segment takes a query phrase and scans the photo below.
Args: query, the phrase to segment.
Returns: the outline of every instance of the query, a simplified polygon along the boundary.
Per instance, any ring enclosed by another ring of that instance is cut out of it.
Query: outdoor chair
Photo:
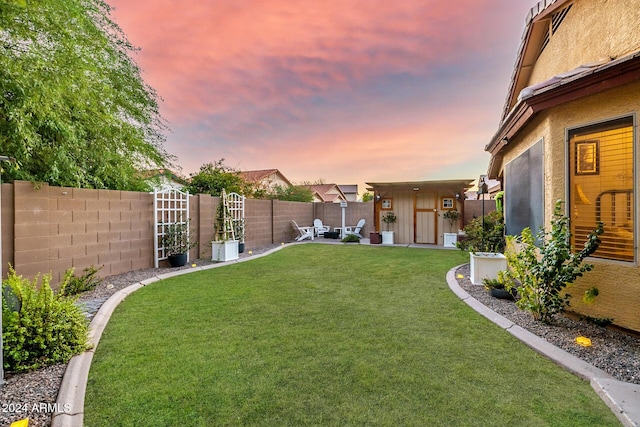
[[[324,236],[324,233],[330,231],[330,227],[328,226],[323,225],[322,220],[318,219],[314,219],[314,224],[315,232],[317,236]]]
[[[365,224],[365,219],[360,219],[355,227],[349,226],[345,227],[344,232],[345,236],[351,234],[353,234],[361,238],[363,238],[361,231]]]
[[[314,237],[315,227],[311,226],[305,226],[301,227],[296,223],[297,222],[293,220],[291,221],[294,227],[298,232],[300,234],[294,239],[297,241],[301,241],[308,238],[314,241]]]

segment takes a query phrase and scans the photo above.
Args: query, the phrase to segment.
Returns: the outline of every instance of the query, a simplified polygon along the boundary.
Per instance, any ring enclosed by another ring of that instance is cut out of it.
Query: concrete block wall
[[[463,225],[460,225],[460,227],[469,223],[475,218],[481,217],[483,211],[482,200],[464,200],[464,212]],[[496,210],[496,204],[495,200],[484,200],[484,211],[485,215],[491,212]]]
[[[274,242],[273,225],[273,200],[246,199],[245,206],[245,246],[247,251],[251,249],[270,245]]]
[[[99,274],[103,277],[154,266],[154,246],[153,193],[55,187],[23,181],[18,181],[12,184],[3,184],[1,201],[2,261],[4,278],[9,263],[15,267],[17,273],[30,279],[39,274],[51,273],[53,286],[60,283],[67,269],[74,267],[77,273],[90,266],[102,267]],[[341,208],[334,204],[310,203],[246,199],[245,210],[245,238],[246,250],[293,241],[297,234],[290,220],[294,220],[301,226],[311,226],[315,217],[334,228],[341,225]],[[191,229],[198,243],[190,252],[190,259],[210,259],[216,209],[220,198],[207,195],[192,195],[189,202]],[[347,225],[355,225],[360,218],[366,218],[365,234],[373,229],[373,203],[350,203],[347,212]],[[160,266],[167,265],[166,261],[161,261]]]
[[[313,203],[294,202],[273,200],[273,243],[291,242],[298,234],[291,222],[293,220],[300,226],[309,226],[313,225],[314,215]]]
[[[2,256],[0,261],[1,265],[2,277],[6,277],[6,273],[8,269],[9,264],[14,265],[14,225],[15,221],[14,212],[14,188],[13,184],[2,184],[0,189],[1,193],[0,201],[1,205],[0,213],[1,215],[0,234],[2,242],[1,246]]]
[[[361,233],[363,237],[368,238],[370,232],[375,232],[374,215],[374,207],[373,202],[359,203],[349,202],[345,211],[345,226],[355,226],[360,219],[365,219],[365,225]],[[342,209],[338,203],[315,203],[314,206],[315,213],[314,218],[319,218],[323,220],[323,225],[329,225],[332,230],[336,227],[342,227]]]
[[[13,236],[14,250],[12,262],[18,273],[26,277],[33,277],[37,274],[51,272],[53,284],[61,281],[67,268],[74,267],[78,273],[90,265],[102,266],[100,275],[105,276],[153,266],[153,197],[147,193],[53,187],[43,184],[36,186],[29,182],[15,182],[14,187],[14,219]],[[9,211],[3,203],[3,224]],[[3,233],[3,241],[9,236]]]

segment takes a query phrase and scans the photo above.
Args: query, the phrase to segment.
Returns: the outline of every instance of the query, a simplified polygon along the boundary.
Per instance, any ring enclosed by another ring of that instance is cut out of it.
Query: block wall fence
[[[154,266],[153,227],[153,193],[56,187],[24,181],[2,184],[1,211],[2,269],[5,278],[10,263],[18,274],[31,279],[40,274],[51,273],[53,285],[60,283],[67,268],[74,267],[77,273],[92,265],[102,267],[99,274],[103,277]],[[246,250],[294,241],[297,234],[290,221],[294,220],[301,226],[311,226],[315,217],[332,227],[341,226],[341,207],[336,204],[290,202],[275,200],[245,199],[245,236]],[[211,259],[211,244],[214,216],[220,198],[207,195],[191,195],[189,203],[191,225],[199,244],[190,252],[190,259]],[[360,218],[367,220],[363,233],[373,232],[373,203],[352,203],[346,208],[346,225],[355,225]]]

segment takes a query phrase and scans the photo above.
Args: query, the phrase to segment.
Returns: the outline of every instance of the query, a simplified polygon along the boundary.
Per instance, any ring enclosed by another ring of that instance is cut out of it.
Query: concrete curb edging
[[[461,266],[457,266],[448,271],[446,278],[449,288],[462,300],[477,312],[507,331],[532,349],[581,378],[589,381],[591,386],[604,402],[612,411],[623,425],[629,427],[640,427],[640,385],[628,383],[616,380],[606,372],[563,350],[519,326],[485,306],[478,301],[461,288],[455,276],[455,271]]]
[[[65,371],[58,394],[56,402],[56,409],[51,418],[51,427],[82,427],[84,416],[84,402],[87,382],[93,356],[102,334],[108,322],[116,307],[130,294],[148,285],[168,278],[210,269],[248,261],[266,256],[286,246],[282,245],[260,254],[254,255],[236,260],[160,274],[129,286],[113,294],[108,300],[103,303],[91,322],[89,326],[88,343],[91,348],[84,352],[71,358]]]

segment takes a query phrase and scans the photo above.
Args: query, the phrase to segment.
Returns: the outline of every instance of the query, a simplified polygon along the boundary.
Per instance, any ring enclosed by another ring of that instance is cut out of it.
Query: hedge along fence
[[[37,275],[52,272],[52,284],[59,284],[68,268],[73,267],[78,271],[90,266],[102,267],[99,273],[102,277],[139,269],[152,268],[154,264],[153,243],[153,193],[56,187],[17,180],[14,184],[2,184],[2,270],[5,278],[9,262],[18,274],[31,279]],[[293,219],[300,225],[311,225],[315,217],[334,228],[340,226],[341,210],[340,205],[269,200],[245,199],[245,240],[247,250],[292,241],[296,234],[291,225]],[[206,195],[193,195],[190,199],[190,221],[199,244],[190,252],[191,259],[210,259],[214,217],[219,198]],[[368,225],[373,224],[373,203],[349,203],[347,210],[347,223],[354,226],[360,218],[365,218]]]

